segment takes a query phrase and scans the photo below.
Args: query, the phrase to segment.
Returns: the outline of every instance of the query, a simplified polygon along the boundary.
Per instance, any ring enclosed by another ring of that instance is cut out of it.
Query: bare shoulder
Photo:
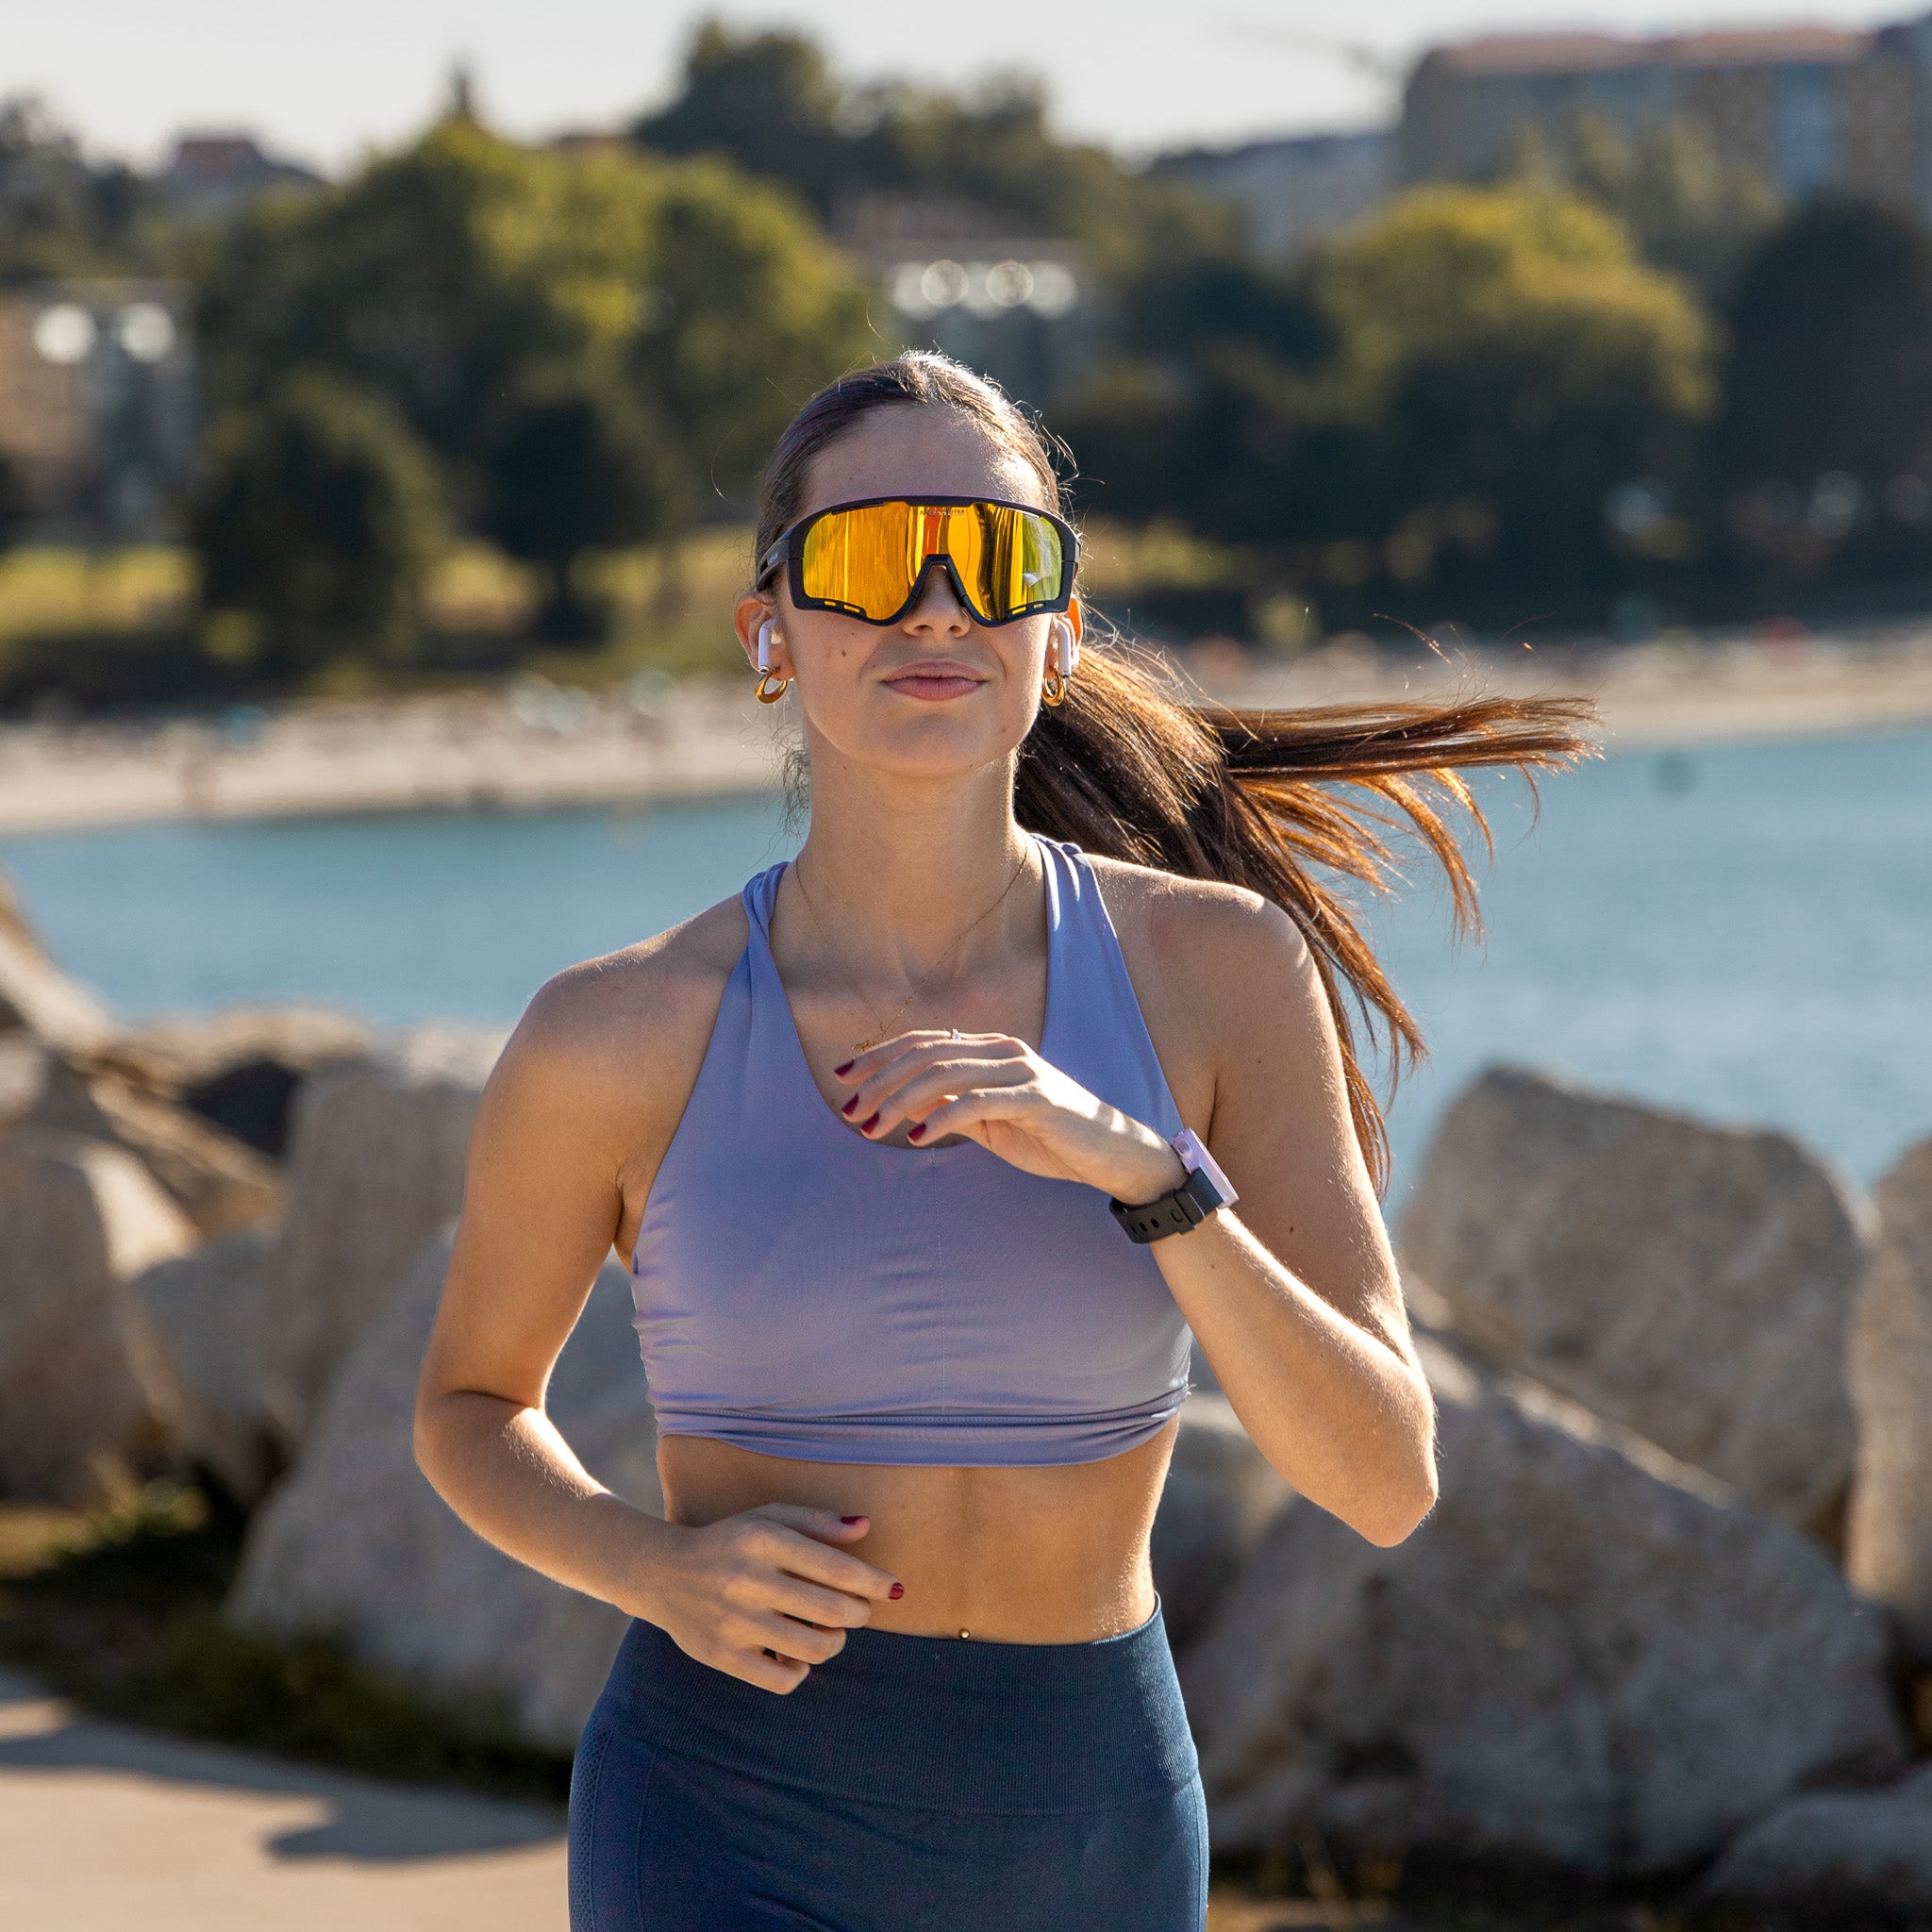
[[[1189,878],[1121,861],[1091,858],[1147,1026],[1183,1117],[1198,1125],[1223,1117],[1231,1087],[1257,1081],[1268,1088],[1296,1083],[1326,1050],[1324,1000],[1309,949],[1293,922],[1282,908],[1253,891],[1222,882]]]
[[[1110,858],[1089,857],[1138,988],[1142,967],[1185,997],[1212,1000],[1227,990],[1243,989],[1298,979],[1312,966],[1309,951],[1299,929],[1282,908],[1250,889],[1220,881],[1196,879]]]
[[[730,974],[743,950],[747,929],[742,905],[735,896],[645,941],[566,968],[538,990],[512,1036],[491,1084],[541,1108],[547,1097],[566,1098],[573,1115],[588,1126],[594,1119],[630,1141],[640,1133],[648,1141],[655,1119],[668,1109],[673,1127],[696,1077]]]

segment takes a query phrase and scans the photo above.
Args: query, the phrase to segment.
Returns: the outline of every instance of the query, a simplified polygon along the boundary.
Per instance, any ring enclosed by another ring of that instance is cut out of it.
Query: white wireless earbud
[[[758,634],[756,666],[761,675],[772,672],[771,646],[774,634],[774,620],[768,617],[761,622]]]
[[[1055,617],[1051,630],[1055,655],[1055,672],[1061,681],[1071,679],[1077,671],[1080,653],[1078,639],[1071,622],[1063,617]]]

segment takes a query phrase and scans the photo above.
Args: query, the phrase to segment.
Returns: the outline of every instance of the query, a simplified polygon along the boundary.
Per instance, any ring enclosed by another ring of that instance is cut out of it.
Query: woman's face
[[[811,740],[852,762],[907,776],[941,778],[1005,761],[1026,736],[1039,708],[1052,618],[1044,614],[992,627],[980,625],[961,603],[943,566],[928,566],[912,607],[891,625],[877,625],[836,612],[796,609],[782,574],[765,596],[741,599],[737,613],[740,639],[754,658],[758,625],[774,614],[774,669],[795,679],[792,697],[802,706]],[[814,460],[799,516],[846,501],[900,497],[991,497],[1049,508],[1038,477],[1021,458],[998,446],[973,420],[946,407],[906,405],[874,408]],[[1066,615],[1078,630],[1077,604]]]

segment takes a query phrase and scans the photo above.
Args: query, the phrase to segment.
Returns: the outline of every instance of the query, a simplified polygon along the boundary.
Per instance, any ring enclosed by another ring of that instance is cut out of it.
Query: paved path
[[[0,1672],[0,1925],[11,1932],[564,1932],[567,1923],[562,1818],[553,1811],[472,1796],[406,1788],[132,1729],[83,1716],[19,1676]]]

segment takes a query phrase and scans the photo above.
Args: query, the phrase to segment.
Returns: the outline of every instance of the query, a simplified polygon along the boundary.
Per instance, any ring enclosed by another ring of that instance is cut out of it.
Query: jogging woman
[[[799,856],[680,927],[558,975],[535,998],[487,1088],[475,1128],[466,1203],[418,1404],[420,1462],[462,1518],[514,1557],[635,1619],[580,1742],[571,1795],[571,1912],[575,1932],[1192,1931],[1205,1919],[1208,1845],[1200,1783],[1149,1569],[1149,1538],[1197,1342],[1254,1442],[1298,1492],[1381,1545],[1407,1537],[1436,1497],[1431,1410],[1377,1205],[1382,1124],[1357,1058],[1344,990],[1412,1046],[1413,1027],[1323,873],[1375,878],[1388,855],[1319,779],[1370,786],[1373,805],[1408,810],[1468,906],[1462,860],[1412,774],[1561,760],[1578,750],[1576,707],[1491,701],[1364,712],[1204,718],[1176,702],[1124,646],[1082,648],[1076,551],[1046,446],[999,391],[941,357],[911,354],[836,382],[799,412],[768,467],[739,633],[766,698],[798,707],[808,770],[810,825]],[[578,1461],[543,1412],[546,1379],[612,1241],[630,1261],[667,1512],[659,1521],[617,1499]]]

